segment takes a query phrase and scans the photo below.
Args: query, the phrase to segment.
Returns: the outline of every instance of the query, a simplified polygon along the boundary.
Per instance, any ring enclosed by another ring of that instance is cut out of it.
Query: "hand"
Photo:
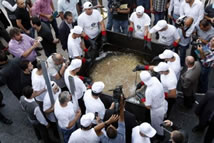
[[[32,46],[34,49],[38,47],[40,43],[41,42],[39,42],[36,40],[35,39],[33,46]]]
[[[117,8],[116,10],[119,14],[120,12],[120,8]]]
[[[46,16],[49,21],[52,21],[53,19],[52,15],[48,15]]]
[[[98,124],[102,122],[100,117],[98,115],[96,118],[96,121]]]
[[[142,65],[141,67],[141,65],[137,65],[135,68],[134,70],[133,68],[133,72],[144,70],[149,70],[150,66],[146,65]]]
[[[80,118],[81,114],[81,110],[79,110],[81,109],[77,110],[76,115],[77,118]]]
[[[119,118],[119,116],[117,115],[113,115],[107,120],[107,124],[110,124],[117,121]]]
[[[167,16],[171,19],[172,19],[174,18],[170,15]]]
[[[140,89],[143,85],[142,84],[140,81],[136,86],[136,90]]]
[[[164,122],[165,126],[170,127],[172,125],[172,121],[168,120],[165,120]]]
[[[153,7],[150,7],[150,12],[153,13],[154,11]]]
[[[82,51],[87,52],[88,52],[88,49],[86,48]]]
[[[59,43],[59,39],[54,39],[53,42],[55,44]]]
[[[26,30],[25,32],[26,34],[30,34],[30,30]]]

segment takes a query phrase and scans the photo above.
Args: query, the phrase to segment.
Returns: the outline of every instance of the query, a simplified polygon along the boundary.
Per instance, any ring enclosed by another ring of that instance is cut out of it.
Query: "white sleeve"
[[[34,110],[34,114],[39,122],[44,125],[47,126],[48,124],[48,123],[44,117],[38,105]]]
[[[151,19],[146,13],[146,18],[144,26],[150,26],[151,24]]]
[[[171,15],[173,7],[174,1],[175,0],[170,0],[170,4],[168,10],[168,15]]]
[[[62,6],[61,1],[59,0],[58,3],[58,12],[64,12],[64,10]]]
[[[170,90],[176,89],[177,83],[177,81],[173,80],[175,81],[171,80],[169,81],[168,81],[167,85],[167,89]]]
[[[151,33],[152,34],[158,32],[152,27],[149,31],[149,33]]]
[[[83,28],[84,28],[84,19],[82,19],[82,15],[79,16],[77,21],[78,25],[79,26]]]
[[[97,17],[99,22],[101,22],[103,20],[102,16],[98,10],[97,13]]]
[[[16,10],[17,6],[17,4],[16,4],[13,6],[8,2],[4,0],[3,2],[2,0],[2,5],[6,8],[10,10],[12,12],[14,12]]]
[[[180,36],[177,30],[176,31],[176,27],[175,30],[174,35],[173,35],[175,40],[181,39],[180,38]]]
[[[183,1],[180,6],[180,17],[185,15],[184,10],[184,2],[186,1]]]
[[[148,91],[146,92],[145,93],[145,100],[146,98],[145,105],[147,106],[151,106],[152,104],[152,94],[149,94],[152,92]]]
[[[130,17],[129,20],[132,22],[134,22],[133,16],[134,18],[134,12],[133,12]]]
[[[199,18],[198,16],[196,23],[195,21],[195,25],[199,25],[200,21],[204,18],[204,5],[202,3],[201,6],[199,10],[199,16],[198,14]]]
[[[195,26],[193,22],[191,26],[186,32],[186,37],[190,37],[192,34],[195,28]]]

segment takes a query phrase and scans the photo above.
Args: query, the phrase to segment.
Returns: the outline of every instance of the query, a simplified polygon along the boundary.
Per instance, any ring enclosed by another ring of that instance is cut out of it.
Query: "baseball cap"
[[[174,56],[174,52],[170,50],[166,49],[163,53],[159,55],[160,60],[161,59],[165,59],[172,58]]]
[[[136,13],[140,15],[143,15],[144,11],[144,7],[142,6],[138,6],[136,9]]]
[[[169,70],[169,68],[168,64],[164,62],[160,62],[157,66],[154,67],[154,71],[156,72],[165,71]]]
[[[73,59],[71,62],[70,66],[69,67],[70,70],[74,70],[81,67],[82,63],[83,62],[79,59]]]
[[[154,25],[154,29],[158,31],[162,29],[167,26],[167,22],[164,20],[159,20],[155,26]]]
[[[88,1],[83,4],[83,8],[84,10],[87,9],[91,9],[93,6],[91,2]]]
[[[149,138],[153,137],[156,133],[156,131],[149,123],[145,122],[143,123],[139,126],[139,128],[141,133],[149,137]]]
[[[83,30],[82,27],[78,26],[74,26],[73,30],[72,28],[73,32],[73,33],[77,34],[81,34]]]
[[[103,82],[99,81],[98,82],[94,82],[94,84],[92,86],[92,92],[97,93],[101,93],[103,90],[105,86]]]
[[[93,119],[94,121],[95,115],[92,113],[88,113],[84,115],[83,115],[80,120],[80,124],[84,127],[89,127],[92,123]]]
[[[151,74],[147,71],[142,71],[140,74],[140,78],[147,86],[152,84],[152,80],[150,79],[152,79]]]

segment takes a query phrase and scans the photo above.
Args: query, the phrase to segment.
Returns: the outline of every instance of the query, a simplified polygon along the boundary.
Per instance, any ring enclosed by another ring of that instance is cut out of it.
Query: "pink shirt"
[[[40,12],[41,13],[49,15],[53,15],[52,14],[53,11],[51,6],[52,0],[36,0],[34,4],[33,5],[32,10],[31,8],[32,12],[32,15],[35,16],[39,16]],[[40,17],[42,20],[47,21],[48,21],[48,19],[44,17]]]

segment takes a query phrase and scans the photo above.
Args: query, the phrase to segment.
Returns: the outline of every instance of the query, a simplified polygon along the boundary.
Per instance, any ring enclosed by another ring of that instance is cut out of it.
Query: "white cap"
[[[82,63],[83,62],[79,59],[73,59],[71,62],[70,66],[69,67],[70,70],[74,70],[81,67]]]
[[[156,131],[149,123],[145,122],[143,123],[139,126],[139,128],[141,133],[149,137],[150,138],[152,138],[156,133]]]
[[[158,31],[162,29],[167,26],[167,22],[164,20],[159,20],[155,26],[154,25],[154,29]]]
[[[95,93],[101,93],[103,90],[105,86],[103,82],[99,81],[100,82],[94,82],[92,86],[92,91]]]
[[[84,127],[89,127],[92,123],[93,119],[94,121],[95,115],[92,113],[88,113],[84,115],[83,115],[80,120],[80,124]]]
[[[93,6],[91,2],[88,1],[84,3],[83,6],[84,11],[85,9],[89,9],[93,8]]]
[[[140,74],[140,79],[148,86],[152,84],[152,79],[151,74],[147,71],[142,71]]]
[[[82,27],[78,26],[74,26],[73,30],[72,28],[73,32],[73,33],[77,34],[81,34],[83,30]]]
[[[138,6],[136,9],[136,13],[140,15],[143,15],[144,11],[144,7],[142,6]]]
[[[156,72],[165,71],[169,70],[169,65],[168,64],[164,62],[160,62],[157,66],[154,67],[154,71]]]
[[[168,59],[173,57],[174,56],[174,52],[170,50],[166,49],[163,53],[159,55],[159,58],[162,59]]]

